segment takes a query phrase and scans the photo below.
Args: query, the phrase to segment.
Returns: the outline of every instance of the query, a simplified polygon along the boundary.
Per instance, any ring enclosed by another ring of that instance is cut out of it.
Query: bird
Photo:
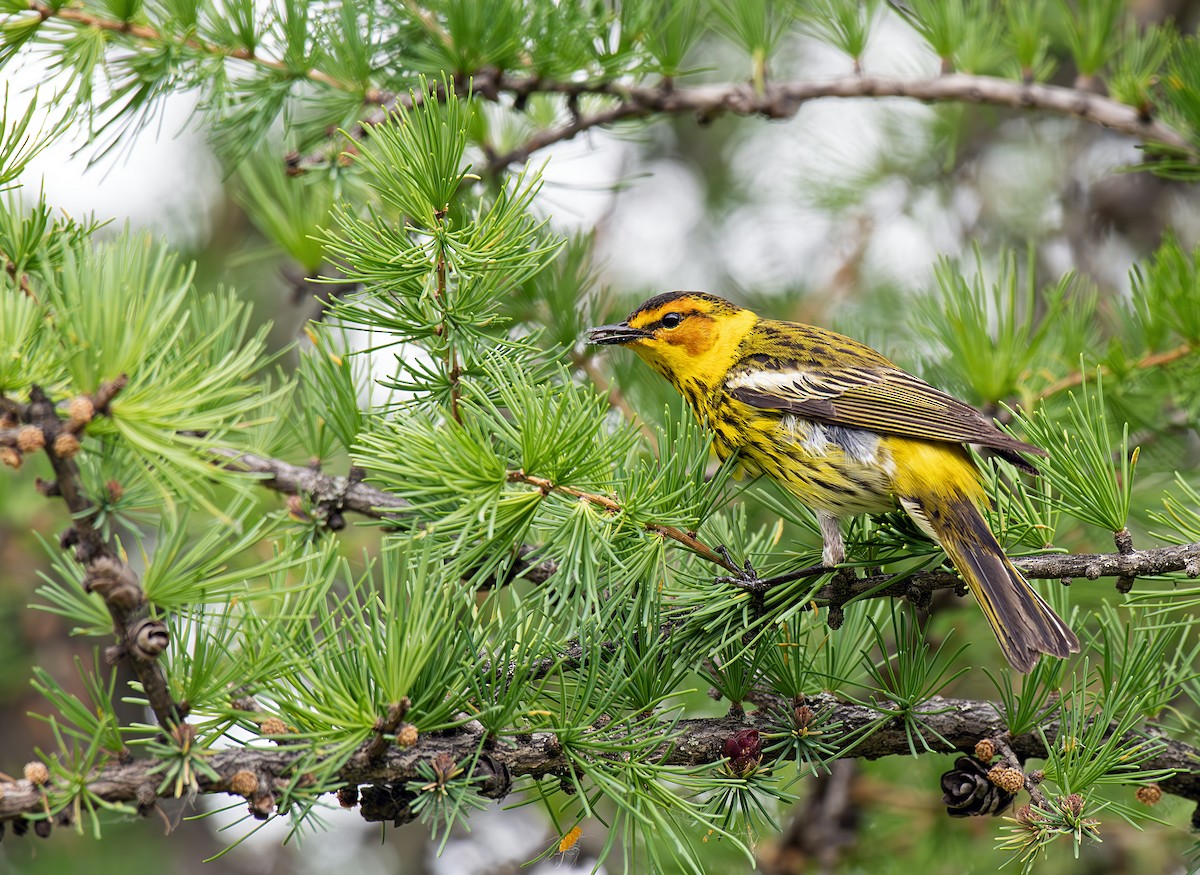
[[[989,501],[967,445],[983,446],[1028,474],[1038,471],[1024,456],[1046,456],[1045,450],[1009,436],[979,410],[907,372],[864,343],[817,326],[765,318],[716,295],[695,291],[672,291],[648,298],[621,323],[592,328],[587,337],[592,344],[626,346],[680,392],[698,420],[711,430],[715,452],[723,460],[736,453],[740,466],[751,476],[769,476],[814,511],[823,540],[822,564],[834,568],[847,559],[840,523],[847,517],[901,508],[923,532],[940,545],[981,606],[1007,660],[1018,672],[1029,672],[1043,653],[1062,658],[1079,651],[1079,639],[1014,566],[990,529],[981,509]]]

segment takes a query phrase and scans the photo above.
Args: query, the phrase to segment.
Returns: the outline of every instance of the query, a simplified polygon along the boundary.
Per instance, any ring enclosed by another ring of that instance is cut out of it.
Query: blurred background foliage
[[[580,342],[586,327],[620,318],[643,298],[668,288],[698,288],[724,295],[772,316],[827,325],[871,343],[897,362],[1012,423],[1007,405],[1047,406],[1022,428],[1065,461],[996,510],[993,522],[1014,552],[1052,545],[1074,551],[1112,551],[1112,533],[1127,525],[1137,546],[1200,540],[1200,397],[1199,194],[1184,163],[1098,126],[1047,114],[896,99],[811,101],[788,120],[678,114],[596,128],[532,153],[529,172],[495,162],[532,138],[612,105],[604,94],[532,94],[452,102],[444,115],[412,113],[426,140],[394,137],[389,126],[362,144],[342,136],[378,98],[475,72],[515,71],[552,81],[613,80],[754,85],[865,73],[915,78],[952,70],[1047,82],[1103,93],[1168,122],[1195,144],[1200,127],[1200,4],[1182,0],[876,2],[759,0],[601,3],[442,0],[329,6],[110,2],[69,6],[11,0],[1,42],[11,108],[27,100],[62,130],[10,193],[0,244],[17,276],[38,273],[39,240],[91,234],[123,253],[106,264],[115,288],[135,273],[179,290],[167,309],[146,315],[148,331],[169,347],[180,311],[229,335],[221,351],[254,356],[276,395],[227,394],[162,412],[151,381],[123,446],[106,440],[91,485],[101,493],[110,473],[166,461],[210,512],[169,524],[150,544],[200,537],[215,513],[263,523],[282,538],[316,537],[278,499],[230,482],[207,486],[191,454],[162,455],[174,428],[209,432],[232,408],[249,421],[274,417],[294,382],[296,411],[246,437],[246,446],[344,473],[356,440],[358,461],[401,488],[419,475],[390,456],[396,431],[436,444],[434,418],[364,420],[358,408],[419,394],[437,409],[504,407],[489,350],[504,343],[530,348],[530,387],[563,380],[558,366],[607,393],[634,428],[671,430],[682,412],[674,393],[630,356],[600,355]],[[147,864],[171,871],[310,872],[346,864],[365,872],[506,872],[552,845],[555,831],[531,808],[475,816],[469,836],[455,826],[443,857],[420,826],[380,834],[352,813],[327,812],[338,840],[320,832],[286,844],[277,824],[205,866],[231,839],[214,829],[235,816],[181,823],[182,808],[167,808],[171,837],[140,824],[108,827],[101,843],[60,830],[48,844],[0,844],[0,861],[22,873],[60,873],[85,857],[97,874]],[[995,821],[948,819],[934,789],[951,756],[840,763],[829,777],[800,782],[756,850],[764,871],[989,872],[1001,863]],[[47,707],[28,682],[36,665],[79,694],[74,660],[92,650],[58,614],[25,609],[52,564],[31,532],[56,533],[68,523],[60,508],[36,494],[34,464],[0,483],[0,719],[0,770],[17,775],[30,750],[55,747],[49,725],[24,717]],[[1053,846],[1039,872],[1177,872],[1189,846],[1190,805],[1169,798],[1155,812],[1170,829],[1105,818],[1102,844]],[[820,543],[803,516],[756,487],[740,493],[746,517],[714,520],[763,568],[804,564]],[[972,642],[967,662],[994,666],[1000,657],[973,606],[939,596],[921,631],[932,646]],[[891,517],[851,529],[852,558],[911,555],[915,535]],[[111,500],[115,531],[152,530],[172,497],[134,488]],[[685,672],[677,681],[687,714],[724,713],[703,691],[735,682]],[[517,254],[497,266],[483,261],[463,229],[487,230],[502,221]],[[251,527],[232,564],[238,581],[275,557],[266,532]],[[377,527],[354,527],[338,536],[354,574],[380,546]],[[167,239],[194,274],[145,263],[137,230]],[[454,312],[428,293],[430,256],[455,265]],[[745,871],[747,858],[731,841],[702,844],[707,871]],[[608,836],[592,821],[563,865],[589,868]],[[997,689],[980,671],[954,677],[944,694],[994,699]],[[1069,595],[1083,617],[1111,600],[1110,584],[1079,583]],[[703,487],[678,472],[681,514],[705,515]],[[1138,584],[1151,605],[1178,611],[1168,584]],[[173,574],[155,576],[152,561],[142,578],[171,609]],[[405,201],[394,174],[436,182]],[[513,505],[495,525],[522,532],[524,509]],[[58,13],[74,9],[116,25],[80,26]],[[1168,703],[1196,725],[1196,693]],[[1113,788],[1097,798],[1133,805],[1130,788]],[[198,305],[189,289],[236,289]],[[573,473],[602,484],[607,474],[581,466]],[[4,373],[6,391],[37,375]],[[1187,657],[1196,635],[1190,626],[1177,647]],[[122,721],[140,719],[137,707],[118,703]],[[437,328],[450,323],[463,333],[453,344]],[[405,275],[398,251],[412,249],[413,271]],[[172,573],[193,566],[170,553]],[[404,216],[410,233],[388,238]],[[79,312],[89,330],[101,316]]]

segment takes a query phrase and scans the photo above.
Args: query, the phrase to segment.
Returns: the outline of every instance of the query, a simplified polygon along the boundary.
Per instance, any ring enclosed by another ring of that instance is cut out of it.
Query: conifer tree
[[[748,559],[764,578],[817,564],[822,539],[811,511],[712,457],[708,435],[650,370],[585,345],[587,327],[620,320],[644,291],[603,284],[592,237],[559,235],[542,179],[547,148],[597,131],[690,130],[732,116],[748,131],[793,118],[815,100],[917,100],[933,106],[918,150],[902,139],[873,179],[808,168],[833,210],[857,203],[885,176],[956,187],[970,140],[996,138],[1008,120],[1063,120],[1082,137],[1109,129],[1141,150],[1128,171],[1189,199],[1200,168],[1200,42],[1171,23],[1140,23],[1122,0],[812,0],[626,0],[399,0],[256,4],[245,0],[6,0],[0,14],[0,64],[47,58],[54,75],[24,114],[4,108],[0,152],[0,429],[5,498],[39,492],[63,517],[32,514],[49,568],[27,600],[91,643],[69,676],[51,665],[31,669],[53,746],[2,753],[25,773],[0,777],[0,826],[10,837],[75,830],[108,842],[112,823],[199,799],[244,799],[243,836],[278,818],[315,843],[333,800],[371,820],[429,833],[436,849],[495,801],[537,808],[547,860],[585,843],[586,865],[631,872],[797,871],[803,857],[834,866],[858,807],[900,843],[849,851],[863,861],[939,859],[938,841],[1029,871],[1048,854],[1068,860],[1131,825],[1162,841],[1177,866],[1200,861],[1189,818],[1200,799],[1199,674],[1200,479],[1195,463],[1200,371],[1200,251],[1168,224],[1146,256],[1126,260],[1127,289],[1096,282],[1082,262],[1050,271],[1046,242],[993,233],[939,259],[918,293],[851,277],[861,304],[835,327],[878,343],[908,368],[970,401],[1049,454],[1037,479],[983,457],[998,539],[1084,641],[1081,654],[1011,674],[978,616],[954,608],[962,585],[939,548],[898,513],[854,520],[846,534],[853,584],[821,572],[752,592],[733,579]],[[245,213],[320,307],[294,343],[280,350],[242,297],[152,235],[58,212],[21,174],[46,144],[76,136],[96,159],[119,151],[174,97],[188,90]],[[904,29],[934,63],[904,76],[871,69],[882,28]],[[815,305],[817,294],[746,292],[747,303],[781,318]],[[815,77],[793,72],[812,47],[840,53],[845,73]],[[953,818],[998,815],[977,838]]]

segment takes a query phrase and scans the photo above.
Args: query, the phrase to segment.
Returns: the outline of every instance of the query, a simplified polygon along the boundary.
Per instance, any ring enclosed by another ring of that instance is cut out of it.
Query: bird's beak
[[[602,326],[590,329],[588,333],[588,339],[591,344],[612,345],[622,345],[638,340],[653,337],[651,333],[631,326],[627,323]]]

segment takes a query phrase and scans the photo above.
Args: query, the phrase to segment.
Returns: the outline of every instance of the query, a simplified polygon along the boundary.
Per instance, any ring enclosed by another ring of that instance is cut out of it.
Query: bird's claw
[[[741,570],[736,570],[738,566],[727,549],[723,544],[713,548],[725,561],[729,568],[734,569],[734,574],[716,577],[716,583],[731,585],[754,592],[761,591],[763,581],[759,577],[750,560],[746,559],[743,564]]]

